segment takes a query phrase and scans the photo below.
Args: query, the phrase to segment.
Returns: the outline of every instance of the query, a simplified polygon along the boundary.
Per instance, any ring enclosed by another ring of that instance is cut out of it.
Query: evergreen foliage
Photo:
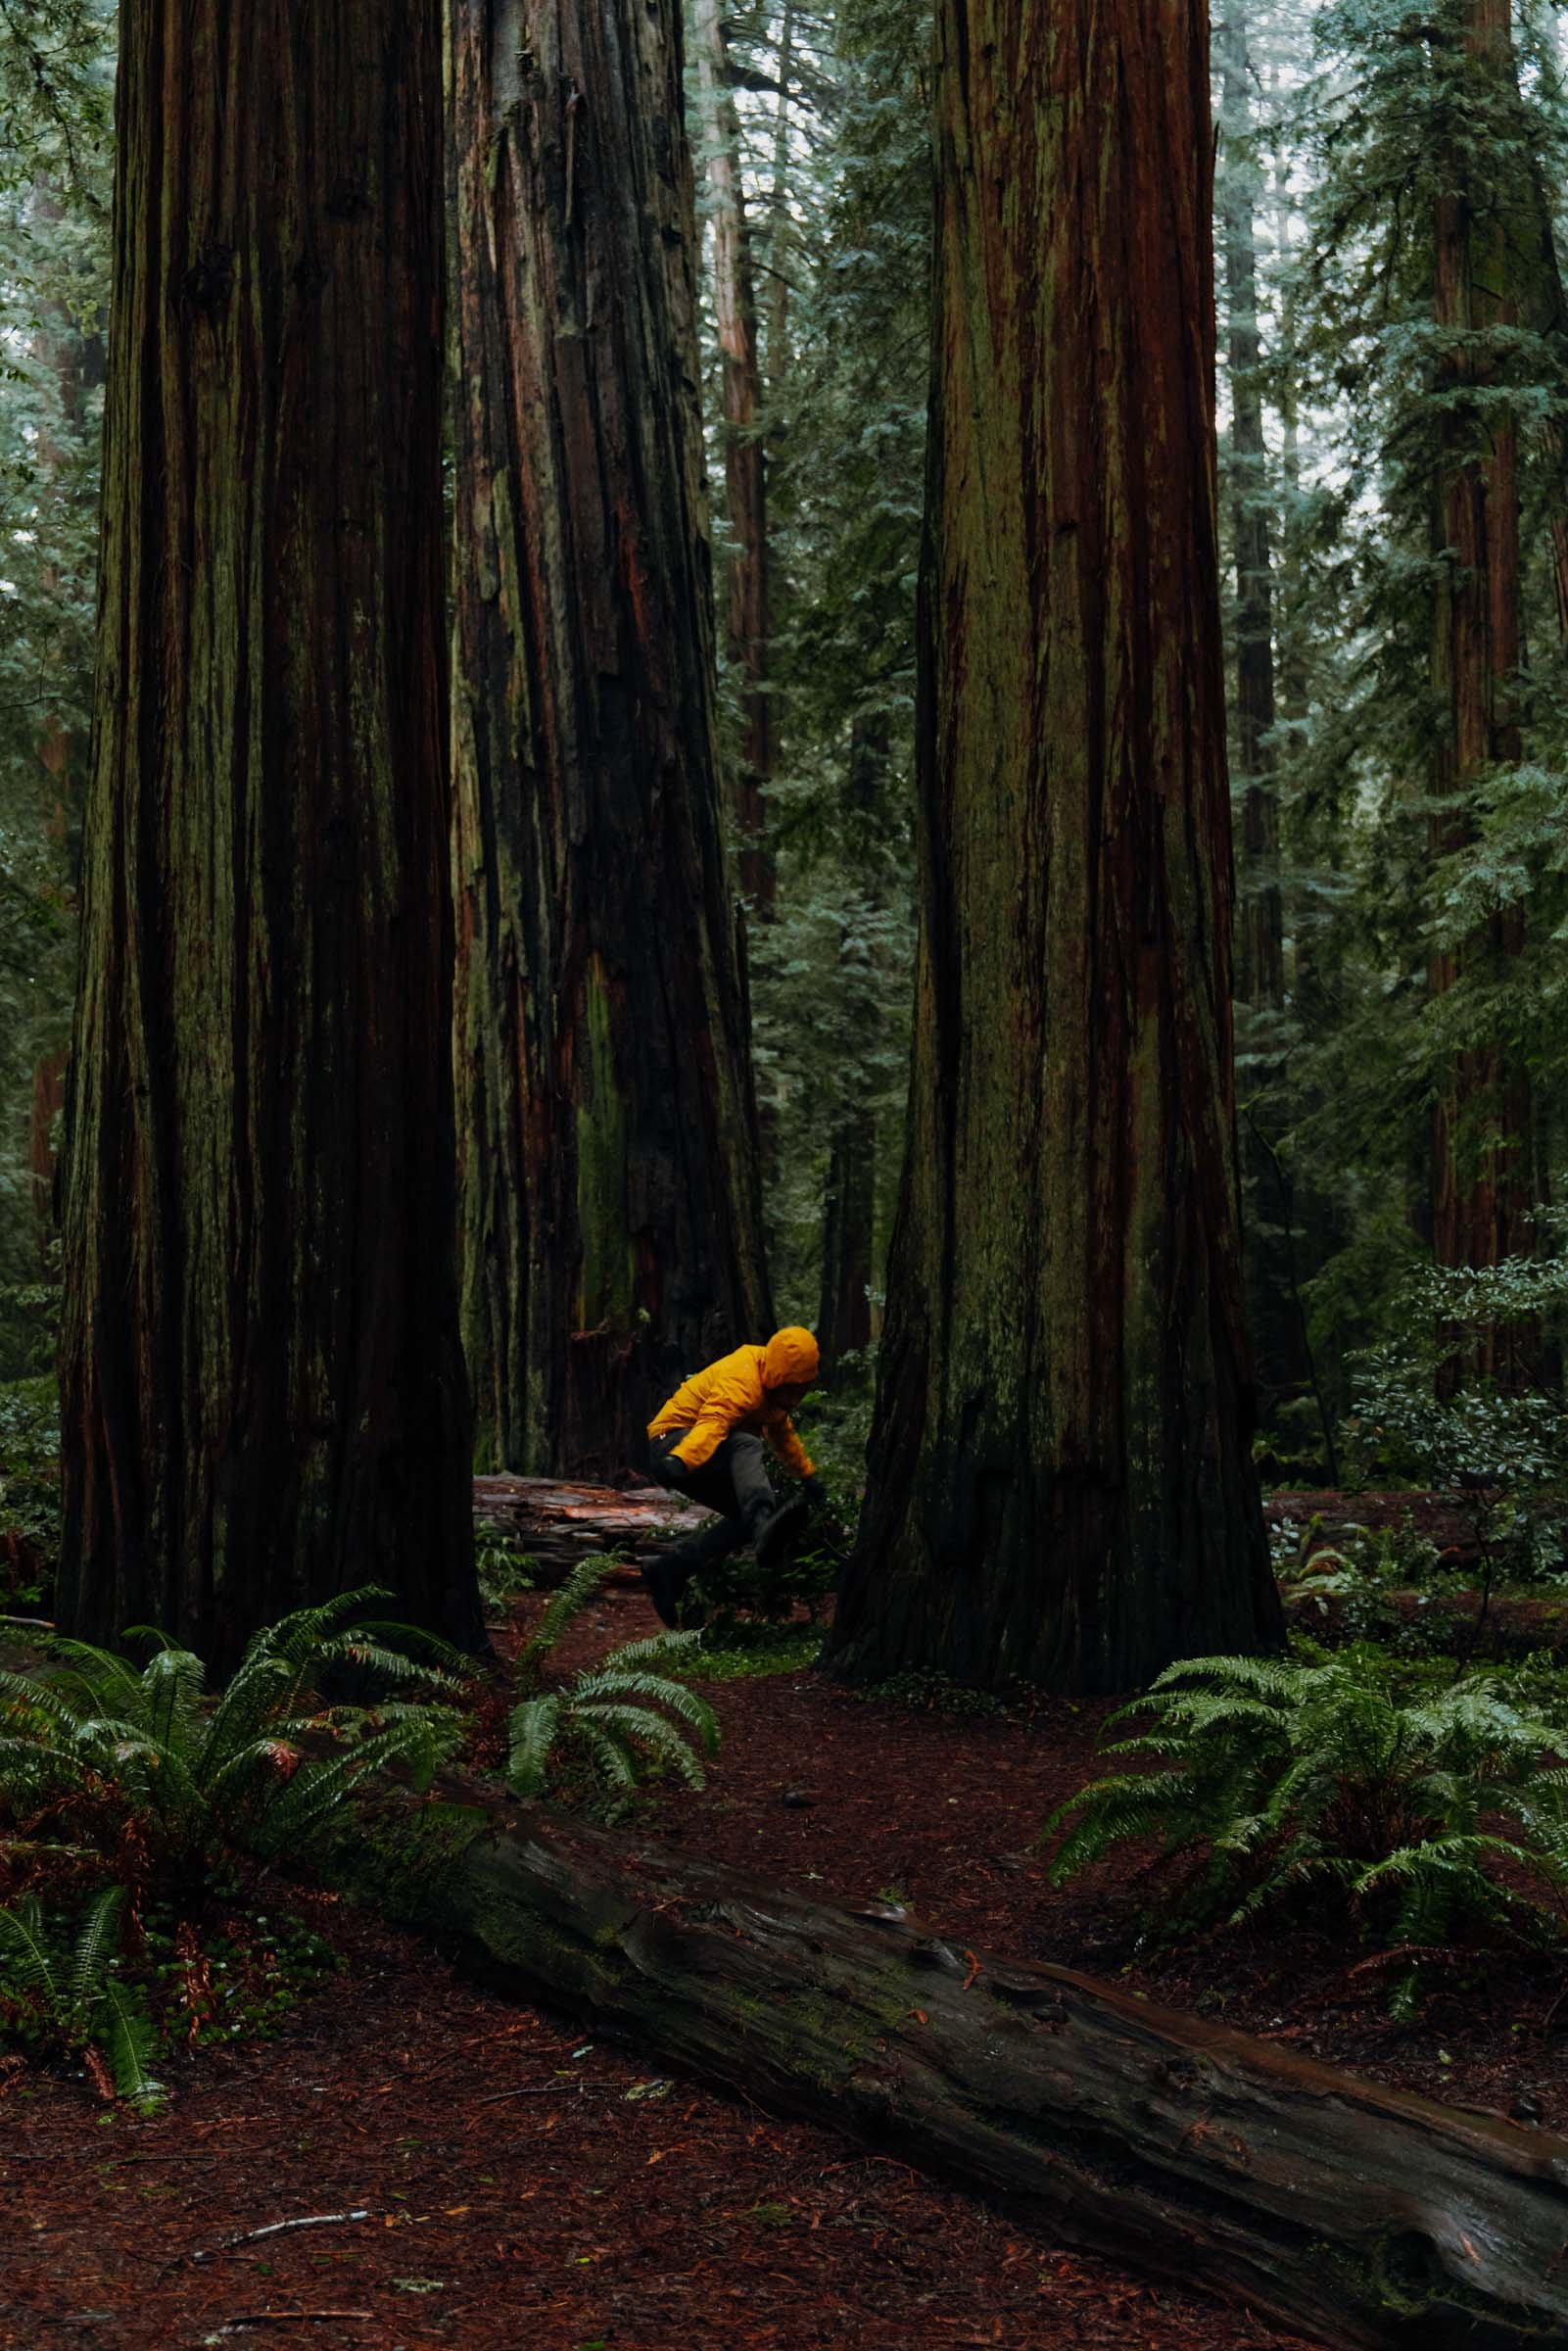
[[[549,1601],[517,1661],[517,1686],[522,1695],[510,1714],[507,1779],[517,1794],[529,1799],[579,1785],[612,1799],[629,1795],[649,1778],[670,1772],[693,1788],[704,1786],[701,1756],[718,1752],[718,1721],[706,1700],[671,1675],[670,1665],[689,1659],[700,1644],[700,1633],[675,1633],[623,1645],[562,1687],[546,1685],[552,1655],[574,1620],[596,1598],[610,1560],[597,1557],[582,1560]]]
[[[1396,1996],[1406,2006],[1418,1996],[1420,1954],[1458,1939],[1546,1943],[1560,1937],[1568,1870],[1568,1772],[1561,1763],[1564,1725],[1560,1695],[1553,1714],[1527,1710],[1497,1676],[1415,1674],[1373,1646],[1355,1646],[1337,1655],[1285,1660],[1204,1658],[1167,1669],[1147,1696],[1110,1718],[1113,1726],[1136,1716],[1142,1726],[1107,1751],[1139,1765],[1098,1780],[1052,1813],[1043,1836],[1057,1839],[1050,1873],[1059,1885],[1122,1843],[1151,1843],[1193,1863],[1178,1909],[1164,1913],[1176,1928],[1246,1925],[1272,1916],[1348,1917],[1375,1950],[1406,1952],[1412,1960]]]

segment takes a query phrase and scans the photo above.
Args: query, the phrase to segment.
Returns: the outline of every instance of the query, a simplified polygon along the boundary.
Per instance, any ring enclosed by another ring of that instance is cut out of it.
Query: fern
[[[1522,1708],[1496,1676],[1475,1673],[1445,1687],[1413,1677],[1377,1649],[1357,1648],[1305,1662],[1213,1657],[1172,1667],[1106,1727],[1140,1720],[1134,1736],[1108,1742],[1108,1753],[1156,1766],[1102,1777],[1053,1812],[1044,1828],[1058,1884],[1128,1841],[1194,1859],[1183,1904],[1166,1927],[1241,1925],[1310,1902],[1340,1916],[1379,1947],[1436,1946],[1457,1938],[1547,1942],[1561,1934],[1560,1895],[1568,1888],[1568,1771],[1561,1765],[1562,1727]],[[1406,2004],[1413,1995],[1408,1974],[1395,1995]],[[1512,1835],[1484,1826],[1501,1815]]]
[[[570,1624],[598,1593],[609,1560],[585,1559],[546,1606],[537,1630],[518,1659],[519,1701],[510,1717],[507,1780],[518,1796],[533,1799],[548,1791],[553,1758],[575,1756],[600,1788],[616,1795],[636,1789],[652,1771],[672,1771],[692,1788],[705,1785],[700,1756],[718,1752],[719,1726],[711,1705],[700,1695],[658,1668],[689,1654],[701,1644],[698,1633],[671,1634],[625,1645],[580,1674],[568,1688],[546,1691],[541,1687],[547,1661]]]
[[[424,1780],[460,1736],[454,1653],[432,1637],[364,1618],[366,1606],[386,1596],[367,1588],[287,1616],[254,1636],[228,1688],[210,1705],[200,1659],[158,1632],[152,1656],[139,1671],[119,1656],[79,1642],[49,1638],[47,1675],[0,1674],[0,1799],[19,1817],[49,1795],[101,1791],[137,1829],[153,1874],[184,1899],[198,1896],[227,1853],[302,1851],[323,1835],[366,1775],[397,1763]],[[383,1707],[325,1703],[318,1690],[323,1677],[346,1668],[394,1694]]]

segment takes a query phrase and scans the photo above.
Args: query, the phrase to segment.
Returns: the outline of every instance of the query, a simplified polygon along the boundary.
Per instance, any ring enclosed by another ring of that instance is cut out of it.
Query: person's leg
[[[745,1436],[728,1438],[696,1471],[671,1470],[669,1458],[680,1438],[679,1431],[653,1441],[651,1458],[656,1476],[674,1492],[720,1514],[712,1522],[679,1542],[641,1571],[661,1621],[673,1627],[682,1621],[682,1600],[692,1577],[754,1539],[756,1525],[772,1511],[772,1496],[761,1463],[761,1440]],[[748,1457],[751,1451],[759,1458],[754,1465]],[[763,1501],[756,1499],[759,1479]]]

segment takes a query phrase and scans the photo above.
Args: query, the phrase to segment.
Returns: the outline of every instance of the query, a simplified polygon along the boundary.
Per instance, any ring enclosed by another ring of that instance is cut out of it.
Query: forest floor
[[[151,2121],[98,2104],[83,2085],[21,2070],[0,2077],[0,2343],[171,2351],[209,2343],[475,2346],[475,2351],[685,2351],[705,2340],[739,2351],[992,2345],[1011,2351],[1263,2351],[1288,2339],[1253,2319],[1133,2280],[1107,2265],[1055,2250],[1000,2212],[835,2138],[689,2084],[549,2013],[477,1989],[427,1947],[321,1895],[287,1896],[340,1950],[343,1975],[301,2000],[268,2042],[202,2052],[168,2070],[172,2102]],[[1220,1941],[1178,1955],[1140,1951],[1139,1908],[1150,1883],[1136,1856],[1102,1865],[1065,1893],[1049,1888],[1034,1843],[1050,1808],[1094,1775],[1101,1707],[1046,1701],[1015,1713],[954,1713],[850,1694],[803,1670],[708,1684],[725,1737],[705,1794],[662,1790],[641,1802],[628,1836],[675,1843],[829,1900],[897,1897],[975,1948],[1078,1966],[1388,2081],[1562,2128],[1568,2121],[1568,2015],[1547,1973],[1503,1980],[1493,1967],[1439,1987],[1419,2023],[1396,2025],[1344,1946],[1300,1934]],[[576,1623],[555,1659],[568,1670],[655,1626],[640,1592],[619,1590]],[[523,1600],[497,1641],[512,1649],[542,1603]],[[317,2224],[250,2237],[280,2220]]]

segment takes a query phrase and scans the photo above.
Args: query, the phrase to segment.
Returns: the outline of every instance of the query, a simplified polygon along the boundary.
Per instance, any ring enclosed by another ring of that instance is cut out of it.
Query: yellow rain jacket
[[[672,1451],[690,1470],[700,1467],[736,1429],[763,1436],[785,1465],[804,1479],[815,1471],[786,1413],[771,1403],[771,1388],[814,1382],[819,1368],[819,1348],[811,1333],[797,1327],[778,1331],[766,1347],[745,1345],[688,1379],[648,1425],[651,1438],[679,1428],[689,1432]]]

